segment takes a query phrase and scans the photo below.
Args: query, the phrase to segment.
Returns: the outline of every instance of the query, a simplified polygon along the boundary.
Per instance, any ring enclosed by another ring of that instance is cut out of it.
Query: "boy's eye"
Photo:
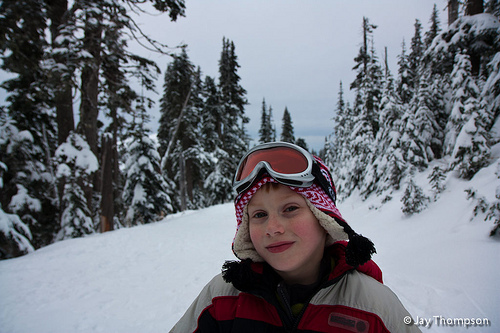
[[[258,219],[263,218],[267,216],[267,214],[263,212],[257,212],[253,215],[253,219],[254,218]]]
[[[285,207],[285,212],[292,212],[298,209],[300,207],[294,206],[290,206],[286,208]]]

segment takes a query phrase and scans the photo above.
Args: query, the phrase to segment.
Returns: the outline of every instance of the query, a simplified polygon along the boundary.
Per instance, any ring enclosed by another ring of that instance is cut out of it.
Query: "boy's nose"
[[[284,233],[284,226],[279,216],[273,214],[271,215],[270,215],[268,220],[266,234],[270,236],[273,236],[277,234],[281,234]]]

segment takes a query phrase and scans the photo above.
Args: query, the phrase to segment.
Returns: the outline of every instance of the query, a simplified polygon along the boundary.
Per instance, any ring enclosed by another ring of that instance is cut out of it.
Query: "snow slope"
[[[175,215],[157,223],[59,242],[23,257],[0,262],[0,332],[51,332],[166,332],[173,326],[205,284],[219,271],[224,260],[234,259],[230,246],[234,233],[235,221],[232,204],[227,204]],[[338,205],[340,210],[356,231],[372,239],[379,253],[374,258],[384,271],[384,282],[395,291],[414,318],[432,319],[431,329],[421,328],[425,332],[500,332],[500,268],[500,242],[487,236],[493,223],[477,219],[470,221],[472,202],[466,200],[464,189],[472,186],[484,195],[492,196],[498,183],[493,166],[483,170],[469,183],[449,178],[446,190],[439,201],[420,214],[405,218],[400,210],[399,193],[395,194],[393,200],[381,207],[379,198],[374,197],[364,201],[352,197]],[[439,320],[445,318],[488,318],[491,324],[487,327],[446,327]],[[425,183],[425,175],[419,175],[415,181]]]

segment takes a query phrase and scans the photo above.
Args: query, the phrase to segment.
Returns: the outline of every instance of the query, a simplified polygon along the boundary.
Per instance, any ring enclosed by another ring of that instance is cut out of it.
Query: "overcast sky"
[[[251,120],[247,128],[252,138],[257,138],[263,97],[268,105],[272,107],[278,138],[281,132],[281,124],[284,108],[288,107],[295,130],[295,136],[305,138],[311,148],[318,150],[323,146],[325,137],[333,131],[333,119],[341,80],[348,100],[352,101],[348,87],[355,77],[352,68],[362,40],[361,28],[363,16],[369,17],[370,22],[378,26],[374,34],[375,48],[380,60],[387,45],[391,72],[397,75],[397,56],[401,51],[403,37],[409,44],[414,33],[415,19],[419,19],[427,32],[434,3],[438,6],[442,28],[447,26],[446,0],[229,0],[186,0],[186,17],[181,17],[175,22],[170,22],[167,15],[143,15],[138,19],[141,29],[155,39],[172,47],[183,43],[188,44],[188,56],[195,66],[200,66],[203,74],[218,78],[218,64],[222,47],[222,38],[226,37],[235,43],[240,69],[241,85],[247,92],[246,114]],[[168,56],[161,56],[141,49],[140,54],[156,61],[163,72],[171,60]],[[151,126],[156,133],[159,116],[157,103],[152,113],[153,119]],[[161,94],[163,74],[158,78],[157,91]],[[5,73],[0,73],[1,82],[5,79]],[[5,93],[0,90],[0,98],[5,98]]]
[[[374,34],[375,48],[380,59],[383,58],[384,46],[388,47],[391,72],[397,75],[397,55],[401,53],[401,44],[404,37],[408,47],[413,36],[415,19],[421,20],[424,31],[428,30],[430,17],[435,2],[441,16],[441,28],[447,27],[446,0],[313,0],[186,0],[186,17],[181,17],[173,24],[164,16],[141,16],[141,27],[153,37],[171,46],[186,43],[189,58],[196,66],[200,66],[203,74],[218,78],[218,65],[224,36],[234,42],[240,66],[241,85],[246,89],[248,102],[245,113],[252,119],[247,127],[252,137],[256,138],[260,124],[260,116],[263,97],[272,108],[279,140],[284,108],[288,107],[291,114],[296,136],[305,138],[311,148],[318,150],[323,146],[325,137],[332,132],[334,124],[332,120],[338,97],[339,83],[343,82],[346,95],[350,99],[349,85],[354,79],[352,68],[362,40],[362,16],[368,17],[370,22],[378,26]],[[158,62],[163,72],[170,59],[164,56]],[[158,82],[159,92],[163,83],[163,75]],[[146,52],[147,57],[157,57]]]

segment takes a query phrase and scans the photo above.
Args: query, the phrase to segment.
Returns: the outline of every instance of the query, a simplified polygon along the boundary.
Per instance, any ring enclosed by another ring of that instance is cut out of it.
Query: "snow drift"
[[[0,332],[166,332],[173,326],[202,288],[220,269],[225,260],[234,259],[230,246],[235,230],[235,219],[232,204],[225,204],[197,211],[191,211],[170,216],[158,223],[62,241],[22,257],[0,262]],[[431,204],[420,214],[407,217],[401,212],[400,192],[395,193],[392,200],[382,206],[376,196],[362,202],[354,196],[339,204],[340,211],[356,231],[372,239],[379,252],[374,258],[384,272],[384,283],[393,289],[416,320],[430,320],[431,332],[500,332],[500,291],[498,287],[500,254],[498,240],[488,237],[492,224],[478,217],[471,221],[471,211],[475,203],[466,200],[465,188],[473,187],[483,194],[491,197],[498,182],[493,165],[480,171],[470,183],[450,177],[439,201]],[[463,322],[455,321],[453,328],[442,319],[488,319],[487,326],[464,327]],[[427,174],[416,175],[415,182],[425,183]]]

